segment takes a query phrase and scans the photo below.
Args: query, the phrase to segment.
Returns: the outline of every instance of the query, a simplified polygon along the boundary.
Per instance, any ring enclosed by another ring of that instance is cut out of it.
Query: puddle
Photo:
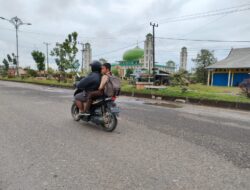
[[[182,108],[182,106],[174,104],[166,103],[151,103],[147,102],[143,104],[150,105],[157,106],[171,108]]]

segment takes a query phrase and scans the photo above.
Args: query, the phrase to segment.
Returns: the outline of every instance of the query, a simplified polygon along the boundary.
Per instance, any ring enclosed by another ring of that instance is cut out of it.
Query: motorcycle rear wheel
[[[80,121],[79,113],[79,109],[75,103],[73,103],[71,107],[71,114],[74,120],[76,121]]]
[[[116,128],[118,123],[117,118],[115,114],[110,112],[106,112],[104,118],[104,124],[102,124],[103,130],[107,132],[113,132]]]

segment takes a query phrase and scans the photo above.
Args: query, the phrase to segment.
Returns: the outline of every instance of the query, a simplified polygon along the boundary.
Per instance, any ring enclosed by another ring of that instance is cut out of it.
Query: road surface
[[[25,84],[0,81],[0,190],[59,190],[64,189],[69,190],[130,189],[169,190],[220,189],[233,190],[250,189],[250,112],[238,111],[189,105],[159,104],[162,102],[124,97],[120,97],[118,103],[122,110],[118,128],[112,133],[108,133],[93,125],[82,122],[76,122],[72,120],[70,112],[73,90],[68,90]]]

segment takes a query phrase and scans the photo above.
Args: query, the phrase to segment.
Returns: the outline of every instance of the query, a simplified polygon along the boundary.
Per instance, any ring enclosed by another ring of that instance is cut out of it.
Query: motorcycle
[[[104,131],[109,132],[113,132],[116,128],[118,123],[117,118],[119,114],[120,111],[115,102],[116,98],[117,97],[101,97],[97,99],[96,99],[91,106],[90,111],[90,115],[88,116],[83,116],[79,117],[79,109],[76,104],[74,99],[72,106],[71,107],[71,114],[74,120],[78,121],[82,120],[86,122],[91,122],[102,127]],[[77,94],[82,92],[82,90],[78,89],[76,89],[74,95],[74,96]],[[74,86],[76,87],[76,83]]]

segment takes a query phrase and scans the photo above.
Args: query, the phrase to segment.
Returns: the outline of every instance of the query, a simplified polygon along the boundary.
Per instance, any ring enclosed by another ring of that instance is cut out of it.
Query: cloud
[[[78,31],[80,41],[91,43],[95,55],[114,50],[134,44],[138,41],[144,40],[147,33],[151,32],[152,28],[148,24],[152,21],[161,23],[156,30],[156,35],[164,37],[180,37],[202,39],[246,40],[248,40],[249,36],[250,26],[249,21],[250,11],[231,14],[224,17],[219,16],[213,17],[173,23],[162,23],[167,18],[178,17],[184,15],[198,13],[250,3],[250,1],[240,0],[234,0],[230,1],[224,0],[205,0],[201,1],[195,0],[108,0],[103,1],[99,0],[31,0],[0,0],[0,16],[10,18],[16,15],[26,22],[31,22],[33,26],[22,26],[20,29],[20,61],[23,66],[28,65],[35,65],[29,53],[35,48],[45,52],[44,41],[52,43],[51,49],[55,43],[64,40],[67,34],[73,31]],[[193,66],[191,60],[201,48],[218,49],[214,52],[219,59],[223,58],[231,47],[241,47],[246,45],[237,43],[232,44],[226,43],[215,44],[215,43],[173,41],[165,40],[156,40],[156,58],[158,63],[165,63],[169,58],[178,63],[180,50],[182,46],[187,46],[189,51],[189,68]],[[0,61],[6,53],[15,51],[15,35],[13,27],[8,22],[0,21]],[[120,60],[125,49],[101,56],[112,62]],[[144,47],[142,42],[139,46]]]

